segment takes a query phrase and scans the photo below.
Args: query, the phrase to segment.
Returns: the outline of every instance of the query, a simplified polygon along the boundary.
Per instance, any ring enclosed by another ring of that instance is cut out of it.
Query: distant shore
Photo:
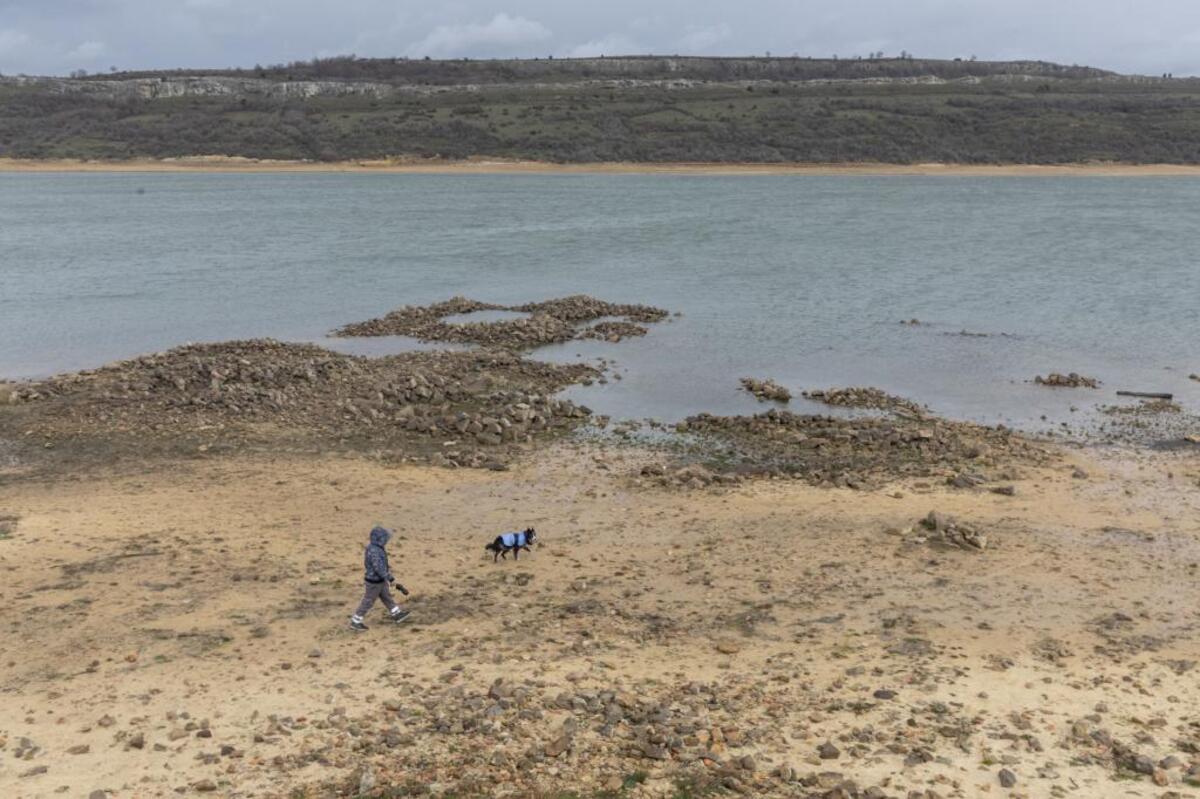
[[[564,164],[542,162],[475,159],[462,161],[423,160],[361,160],[337,162],[286,161],[204,156],[192,158],[117,161],[0,159],[0,173],[84,172],[129,173],[163,172],[168,173],[206,172],[265,173],[385,173],[408,174],[686,174],[709,175],[779,175],[792,174],[881,176],[904,175],[933,176],[1200,176],[1200,165],[1092,163],[1057,165],[1010,164],[1006,165],[841,163],[653,163],[619,162]]]

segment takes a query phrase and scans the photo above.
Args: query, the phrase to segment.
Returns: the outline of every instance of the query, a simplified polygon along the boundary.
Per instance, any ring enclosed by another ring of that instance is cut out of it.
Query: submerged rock
[[[879,389],[871,387],[851,387],[849,388],[805,391],[802,395],[808,399],[833,406],[880,410],[896,413],[901,412],[919,416],[925,414],[925,409],[913,401],[891,395]]]
[[[761,381],[753,378],[742,378],[741,383],[744,389],[751,393],[761,401],[775,401],[785,403],[790,401],[792,395],[788,389],[769,379]]]
[[[1033,379],[1036,384],[1052,387],[1079,388],[1089,388],[1094,389],[1099,388],[1100,381],[1096,379],[1087,377],[1072,372],[1066,375],[1058,373],[1052,373],[1044,377],[1039,375]]]

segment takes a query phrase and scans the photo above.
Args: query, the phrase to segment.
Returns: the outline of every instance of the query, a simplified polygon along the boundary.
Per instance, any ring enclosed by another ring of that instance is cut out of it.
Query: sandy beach
[[[774,408],[751,418],[695,417],[673,435],[721,442],[720,458],[673,446],[669,429],[644,438],[543,393],[594,371],[537,364],[497,351],[353,359],[301,344],[200,345],[0,392],[0,713],[0,793],[23,797],[300,797],[371,796],[688,797],[715,794],[859,798],[1192,796],[1200,779],[1197,663],[1200,608],[1200,459],[1195,448],[1078,447],[1025,439],[1004,430],[939,419],[882,392],[852,391],[826,398],[878,409],[870,418],[805,417]],[[362,591],[362,548],[372,525],[394,526],[393,571],[412,592],[404,625],[390,625],[376,607],[363,634],[346,623]],[[482,547],[499,532],[529,526],[541,536],[532,552],[497,563]],[[440,310],[412,309],[364,325],[436,327]],[[575,297],[547,305],[565,318],[608,314],[613,308]],[[526,329],[497,324],[473,331],[497,344]],[[544,318],[538,336],[579,335]],[[656,309],[625,305],[623,315],[652,318]]]
[[[456,795],[690,796],[718,786],[752,795],[927,796],[1164,796],[1162,785],[1181,790],[1200,737],[1194,665],[1198,649],[1196,499],[1200,468],[1194,457],[1095,458],[1085,455],[1020,475],[1013,497],[906,480],[869,493],[769,481],[736,488],[678,492],[641,486],[630,477],[647,453],[562,443],[505,473],[388,466],[356,458],[214,457],[0,486],[0,508],[20,519],[0,544],[5,635],[0,650],[0,782],[9,796],[97,795],[350,796],[371,785],[427,786]],[[410,623],[396,629],[374,611],[365,635],[347,630],[345,620],[358,596],[362,540],[375,522],[399,529],[391,552],[397,574],[412,590]],[[992,536],[983,553],[934,547],[913,524],[932,510],[968,518]],[[494,563],[481,546],[494,531],[529,523],[542,531],[543,544],[517,562]]]
[[[932,176],[1096,176],[1101,177],[1200,176],[1200,165],[1092,163],[1055,165],[1012,164],[1004,165],[974,165],[935,163],[910,165],[858,163],[834,164],[637,163],[625,162],[564,164],[529,161],[474,159],[462,161],[390,160],[365,160],[328,163],[260,160],[237,157],[204,156],[192,158],[152,160],[106,161],[0,159],[0,173],[79,172],[124,173],[154,172],[337,173],[452,174],[686,174],[709,175],[782,175],[793,174],[891,176],[915,175]]]

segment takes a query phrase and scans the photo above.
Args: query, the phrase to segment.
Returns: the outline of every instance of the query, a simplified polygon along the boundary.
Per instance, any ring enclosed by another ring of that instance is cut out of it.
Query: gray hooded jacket
[[[393,582],[394,578],[390,570],[388,558],[385,547],[392,535],[389,531],[381,527],[375,527],[370,534],[370,543],[366,548],[364,557],[365,581],[371,583]]]

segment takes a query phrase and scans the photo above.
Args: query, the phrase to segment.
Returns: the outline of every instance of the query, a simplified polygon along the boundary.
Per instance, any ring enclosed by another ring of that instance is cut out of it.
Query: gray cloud
[[[605,3],[568,3],[561,0],[446,0],[436,3],[407,0],[111,0],[0,0],[0,72],[59,75],[77,69],[251,66],[353,52],[363,56],[459,57],[574,56],[629,53],[830,55],[851,56],[880,50],[893,55],[903,50],[929,57],[1037,58],[1145,73],[1200,74],[1200,4],[1192,0],[1024,0],[906,0],[609,0]]]

